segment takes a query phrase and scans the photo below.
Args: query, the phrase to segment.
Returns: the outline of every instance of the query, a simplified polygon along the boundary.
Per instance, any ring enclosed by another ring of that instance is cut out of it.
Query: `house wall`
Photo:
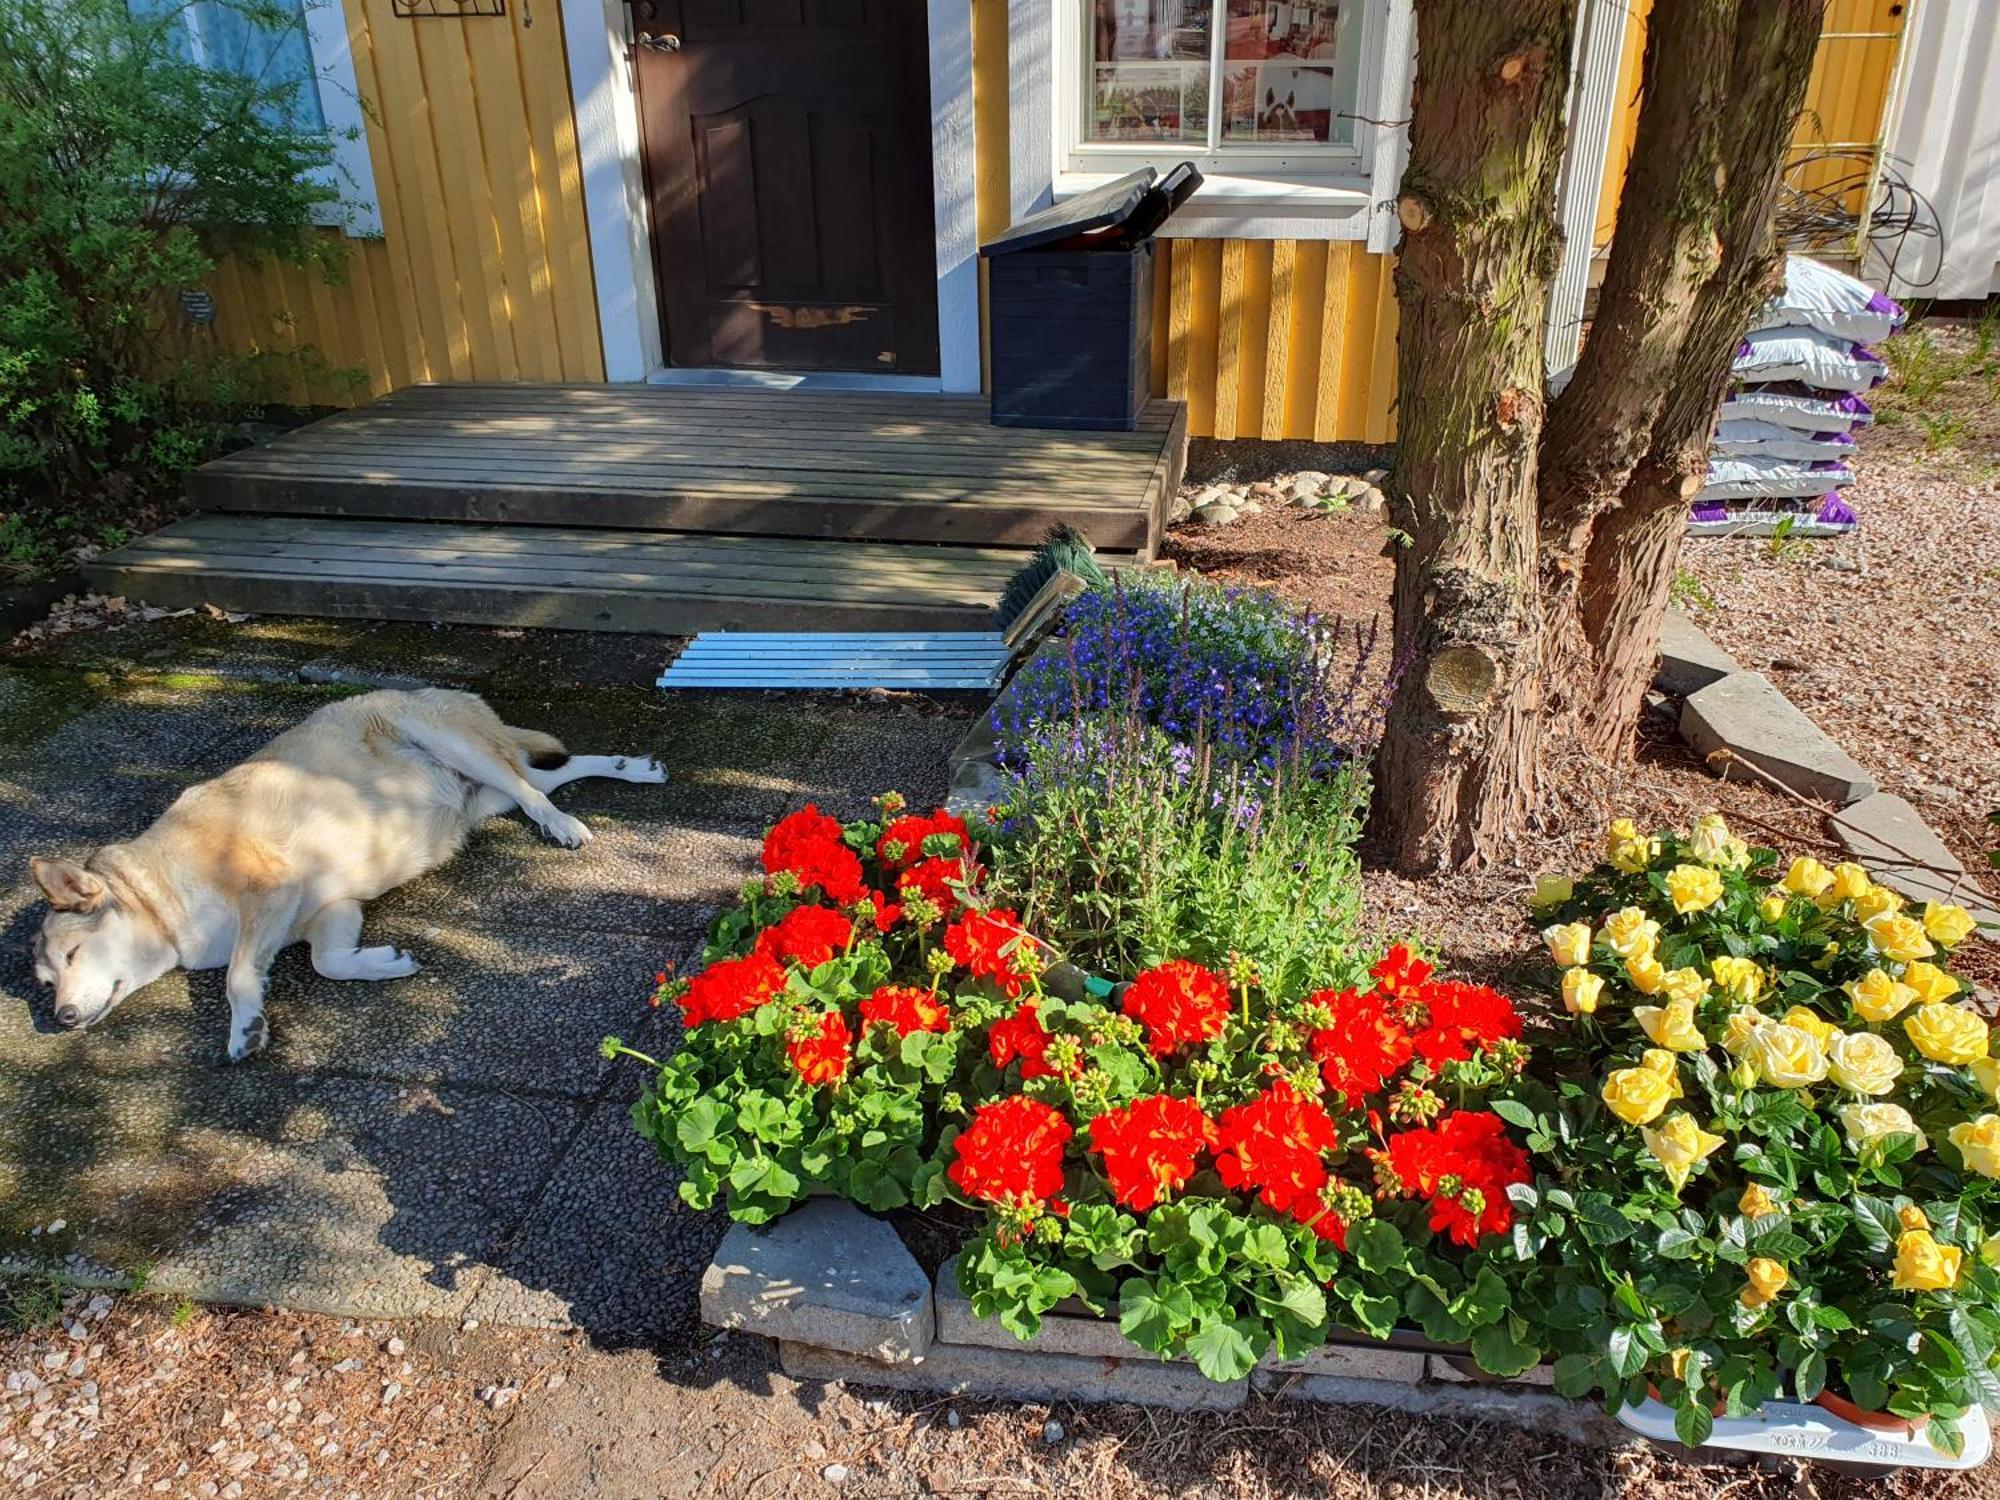
[[[351,240],[346,281],[329,287],[287,267],[225,265],[216,276],[216,335],[227,346],[241,350],[311,344],[330,366],[361,368],[369,394],[424,380],[602,380],[604,374],[561,24],[554,0],[511,0],[502,18],[397,18],[388,0],[343,0],[358,88],[374,109],[366,128],[385,230],[381,239]],[[294,393],[294,399],[353,400],[351,388],[321,378]]]

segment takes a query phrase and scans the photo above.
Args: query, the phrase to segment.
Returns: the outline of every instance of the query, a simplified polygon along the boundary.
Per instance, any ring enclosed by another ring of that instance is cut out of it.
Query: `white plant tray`
[[[1959,1457],[1948,1457],[1932,1446],[1920,1430],[1913,1438],[1901,1433],[1861,1427],[1814,1405],[1778,1401],[1765,1404],[1754,1416],[1716,1418],[1711,1435],[1702,1447],[1792,1456],[1814,1460],[1946,1470],[1970,1470],[1985,1462],[1993,1448],[1986,1412],[1976,1407],[1959,1421],[1965,1445]],[[1653,1441],[1677,1444],[1673,1409],[1654,1399],[1618,1411],[1619,1423]]]

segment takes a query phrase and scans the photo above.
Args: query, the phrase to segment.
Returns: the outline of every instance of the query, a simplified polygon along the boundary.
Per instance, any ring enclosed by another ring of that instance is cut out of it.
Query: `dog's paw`
[[[615,762],[616,775],[629,782],[647,784],[665,784],[668,779],[667,770],[653,757],[618,757]]]
[[[235,1063],[244,1061],[267,1047],[269,1040],[269,1027],[265,1016],[260,1013],[251,1018],[239,1033],[232,1032],[227,1054],[229,1062]]]
[[[386,980],[410,976],[420,971],[421,965],[409,952],[389,946],[380,946],[356,950],[354,957],[355,977],[364,980]]]
[[[556,810],[549,818],[540,825],[547,836],[557,843],[568,848],[577,848],[589,842],[593,836],[587,825],[577,818]]]

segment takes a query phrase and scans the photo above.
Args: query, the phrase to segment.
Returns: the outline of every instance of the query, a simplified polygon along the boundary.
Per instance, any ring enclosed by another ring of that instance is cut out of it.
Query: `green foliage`
[[[0,509],[6,510],[0,566],[35,572],[77,541],[97,539],[105,525],[140,513],[215,449],[225,420],[269,394],[268,361],[226,357],[181,324],[180,293],[203,286],[223,252],[336,268],[340,242],[312,231],[313,210],[337,196],[327,182],[333,147],[323,130],[290,125],[298,85],[196,67],[186,59],[182,7],[149,14],[123,0],[8,0],[0,9]],[[207,0],[268,35],[301,23],[268,0]]]
[[[1685,610],[1704,612],[1712,611],[1718,607],[1714,595],[1698,575],[1686,568],[1680,568],[1670,584],[1669,593],[1672,602]]]
[[[61,1283],[46,1275],[30,1275],[10,1278],[0,1290],[0,1326],[12,1333],[33,1333],[55,1326],[61,1317],[63,1290]]]

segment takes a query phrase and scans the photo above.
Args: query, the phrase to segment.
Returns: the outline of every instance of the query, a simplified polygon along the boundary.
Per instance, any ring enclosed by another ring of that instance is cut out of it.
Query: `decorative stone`
[[[813,1198],[769,1226],[732,1225],[702,1277],[699,1303],[704,1321],[717,1327],[741,1329],[893,1364],[922,1358],[933,1342],[934,1320],[929,1281],[891,1227],[842,1198]]]
[[[1368,483],[1378,487],[1389,477],[1389,471],[1385,468],[1378,467],[1365,471],[1361,477]]]
[[[1236,504],[1239,511],[1242,515],[1260,514],[1264,511],[1265,507],[1262,501],[1246,497]]]
[[[1191,503],[1194,509],[1198,510],[1207,505],[1233,503],[1236,495],[1227,485],[1215,484],[1206,487],[1194,496]]]
[[[934,1343],[922,1361],[886,1363],[787,1340],[779,1348],[784,1373],[798,1380],[844,1381],[899,1390],[1039,1402],[1116,1402],[1178,1410],[1232,1410],[1244,1404],[1249,1381],[1211,1382],[1190,1365],[1147,1359],[1091,1358],[943,1343]]]
[[[1717,646],[1678,608],[1669,608],[1664,616],[1661,631],[1661,661],[1654,682],[1661,691],[1678,698],[1683,698],[1729,675],[1743,670],[1734,658]]]
[[[1877,791],[1875,779],[1830,739],[1761,674],[1738,671],[1690,694],[1684,703],[1680,724],[1681,737],[1702,757],[1726,747],[1786,787],[1805,796],[1845,806]],[[1727,761],[1716,764],[1718,772],[1728,772]]]
[[[1350,497],[1352,503],[1362,510],[1371,513],[1379,512],[1386,507],[1386,497],[1378,486],[1369,483],[1360,489]]]
[[[956,768],[946,799],[947,810],[961,817],[974,813],[982,813],[1001,802],[1002,784],[1000,773],[995,765],[986,760],[966,760]]]
[[[1326,490],[1325,479],[1301,476],[1294,479],[1287,492],[1292,503],[1301,504],[1309,503],[1319,499]]]
[[[1971,880],[1956,857],[1907,801],[1893,794],[1877,792],[1844,809],[1829,829],[1854,858],[1884,883],[1916,902],[1934,901],[1959,904],[1981,923],[2000,924],[2000,911],[1985,891]]]
[[[1223,526],[1235,523],[1239,518],[1239,511],[1234,505],[1215,503],[1197,508],[1193,514],[1193,519],[1200,524],[1215,526]]]

